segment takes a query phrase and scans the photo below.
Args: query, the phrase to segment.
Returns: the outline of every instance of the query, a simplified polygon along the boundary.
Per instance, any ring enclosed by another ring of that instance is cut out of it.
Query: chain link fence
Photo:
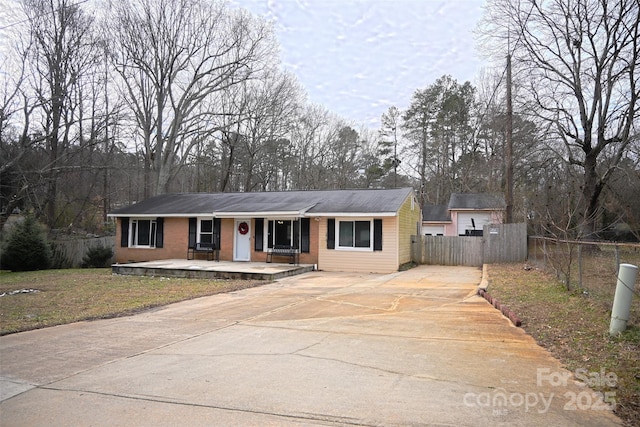
[[[528,264],[535,267],[554,274],[570,292],[580,292],[599,298],[608,303],[612,303],[617,281],[619,265],[624,263],[640,266],[640,244],[605,242],[592,242],[565,240],[544,237],[528,236]],[[640,284],[637,278],[635,284],[624,284],[634,291],[633,305],[640,308]]]

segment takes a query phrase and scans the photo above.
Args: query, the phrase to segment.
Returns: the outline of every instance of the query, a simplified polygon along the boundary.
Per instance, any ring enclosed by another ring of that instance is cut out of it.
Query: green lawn
[[[49,270],[30,272],[0,272],[0,294],[8,293],[0,298],[0,335],[85,320],[112,317],[126,315],[146,309],[184,300],[260,285],[266,282],[243,280],[214,280],[113,275],[110,269],[73,269],[69,270]],[[9,294],[8,292],[33,289],[38,292]]]

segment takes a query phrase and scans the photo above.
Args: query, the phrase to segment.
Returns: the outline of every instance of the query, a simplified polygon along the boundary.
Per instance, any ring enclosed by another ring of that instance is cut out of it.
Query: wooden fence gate
[[[527,241],[526,224],[520,223],[518,224],[495,224],[485,225],[483,229],[483,236],[414,236],[412,240],[412,261],[419,264],[446,265],[481,266],[486,263],[502,263],[527,261]]]

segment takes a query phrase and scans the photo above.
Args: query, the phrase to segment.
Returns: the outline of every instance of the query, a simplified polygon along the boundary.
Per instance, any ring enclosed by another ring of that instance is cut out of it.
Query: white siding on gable
[[[458,235],[464,235],[466,230],[483,230],[484,225],[492,223],[491,218],[491,212],[484,212],[476,211],[474,212],[458,212],[457,217],[457,231]]]

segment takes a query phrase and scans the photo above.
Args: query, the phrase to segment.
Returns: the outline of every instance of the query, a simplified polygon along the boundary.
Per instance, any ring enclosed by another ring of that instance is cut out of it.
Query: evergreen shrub
[[[89,249],[83,258],[82,267],[85,268],[99,268],[108,267],[113,256],[113,252],[111,248],[102,246],[97,246]]]
[[[1,256],[0,263],[2,269],[14,271],[29,271],[46,269],[50,267],[52,254],[43,229],[32,215],[27,215],[22,222],[16,224],[11,231]]]

